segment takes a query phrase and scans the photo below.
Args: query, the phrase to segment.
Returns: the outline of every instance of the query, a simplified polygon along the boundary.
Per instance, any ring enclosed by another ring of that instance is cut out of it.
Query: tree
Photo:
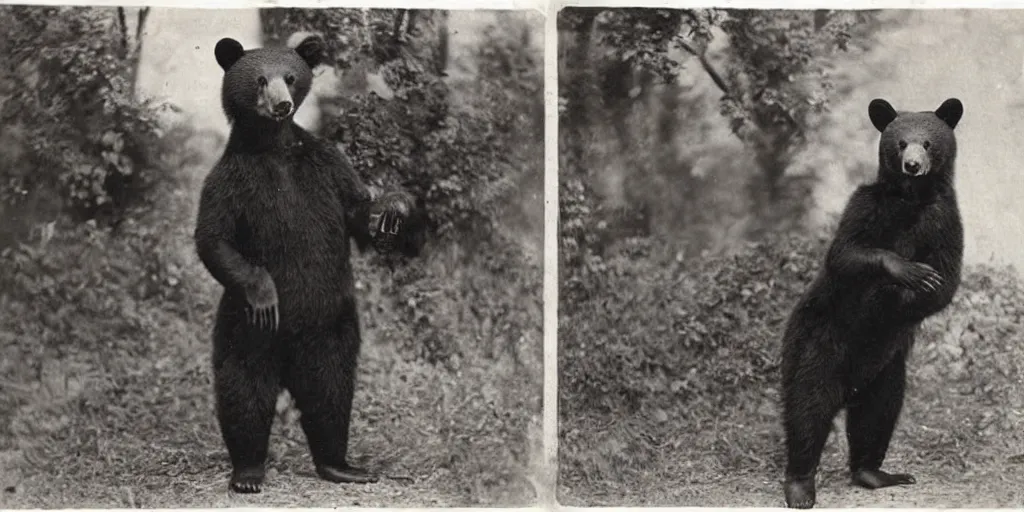
[[[678,164],[682,156],[673,154],[672,141],[684,114],[693,111],[680,101],[678,78],[684,72],[705,74],[721,93],[717,104],[731,131],[753,154],[757,172],[749,174],[749,206],[754,218],[766,220],[785,186],[782,176],[836,94],[829,71],[837,54],[856,44],[867,45],[878,24],[872,11],[824,11],[700,9],[630,9],[568,8],[559,13],[559,30],[566,32],[560,54],[567,58],[566,79],[560,81],[565,108],[563,127],[567,135],[560,150],[567,154],[562,169],[569,181],[585,165],[584,146],[588,133],[598,122],[613,127],[622,152],[638,155],[630,140],[633,131],[625,126],[628,111],[650,101],[649,91],[661,90],[660,98],[648,114],[656,116],[658,129],[647,138],[656,141],[653,167],[660,173]],[[563,210],[563,222],[583,233],[595,229],[578,227],[572,211]],[[637,184],[651,181],[634,159],[632,172]],[[696,195],[690,179],[681,179],[687,197]],[[605,99],[600,107],[587,99],[596,96]]]

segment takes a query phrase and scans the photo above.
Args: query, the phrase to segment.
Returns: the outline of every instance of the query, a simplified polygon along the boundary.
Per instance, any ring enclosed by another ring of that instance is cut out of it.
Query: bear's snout
[[[927,174],[930,170],[930,162],[927,152],[921,144],[911,144],[903,151],[903,159],[902,172],[911,176],[922,176]]]
[[[294,113],[295,105],[288,86],[283,78],[274,78],[260,91],[257,106],[257,112],[263,116],[272,118],[276,120],[281,120]]]
[[[290,101],[285,100],[280,102],[274,107],[273,111],[276,116],[282,117],[286,116],[291,113],[292,105]]]

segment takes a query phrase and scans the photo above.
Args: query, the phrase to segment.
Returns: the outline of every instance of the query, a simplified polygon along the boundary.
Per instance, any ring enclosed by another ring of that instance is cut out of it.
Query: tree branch
[[[145,24],[151,8],[149,7],[141,7],[138,13],[138,23],[136,29],[136,38],[137,44],[141,46]]]
[[[125,11],[124,7],[117,7],[118,20],[120,31],[122,49],[123,53],[121,57],[129,55],[128,36],[128,30],[127,28]]]
[[[692,46],[686,42],[681,40],[677,42],[681,48],[697,57],[703,68],[722,92],[727,96],[733,96],[728,86],[721,74],[717,71],[707,58],[705,52],[699,52]]]

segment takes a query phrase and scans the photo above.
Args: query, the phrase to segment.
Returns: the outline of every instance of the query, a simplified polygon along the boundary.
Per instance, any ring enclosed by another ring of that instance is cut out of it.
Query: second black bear
[[[220,39],[215,48],[215,58],[224,71],[222,94],[223,108],[232,125],[225,152],[205,180],[200,199],[195,236],[198,257],[223,288],[213,334],[213,359],[217,417],[233,468],[229,487],[236,492],[253,493],[261,490],[276,399],[287,388],[301,413],[301,422],[318,476],[333,482],[376,482],[377,476],[348,464],[349,430],[357,363],[361,341],[350,255],[350,236],[362,250],[371,244],[382,250],[394,249],[412,257],[420,252],[425,217],[407,193],[393,192],[375,200],[340,151],[297,126],[292,118],[311,88],[313,70],[324,58],[325,43],[317,36],[309,36],[296,47],[245,49],[235,39]]]
[[[920,322],[949,305],[960,284],[964,236],[953,180],[957,146],[954,131],[964,112],[960,101],[951,97],[932,112],[897,112],[886,100],[876,99],[869,104],[869,118],[880,133],[878,181],[859,187],[847,203],[820,273],[792,312],[782,341],[782,397],[787,456],[784,491],[788,508],[812,508],[815,503],[815,474],[835,416],[845,407],[852,483],[868,489],[915,483],[912,475],[886,473],[881,468],[903,404],[907,360]]]

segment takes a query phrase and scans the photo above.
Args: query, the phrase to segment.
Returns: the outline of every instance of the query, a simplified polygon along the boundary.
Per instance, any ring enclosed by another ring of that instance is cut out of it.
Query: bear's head
[[[302,40],[295,48],[261,48],[245,50],[239,42],[231,38],[220,39],[215,48],[215,58],[225,72],[222,84],[222,106],[229,120],[250,119],[260,119],[280,124],[293,116],[310,91],[313,77],[312,70],[325,60],[325,42],[318,36],[312,35]]]
[[[918,178],[932,176],[949,176],[952,172],[957,150],[954,130],[963,115],[963,107],[959,99],[951,98],[945,101],[933,112],[897,112],[890,103],[883,99],[875,99],[869,103],[869,116],[873,124],[881,134],[879,146],[880,174],[885,178]]]

